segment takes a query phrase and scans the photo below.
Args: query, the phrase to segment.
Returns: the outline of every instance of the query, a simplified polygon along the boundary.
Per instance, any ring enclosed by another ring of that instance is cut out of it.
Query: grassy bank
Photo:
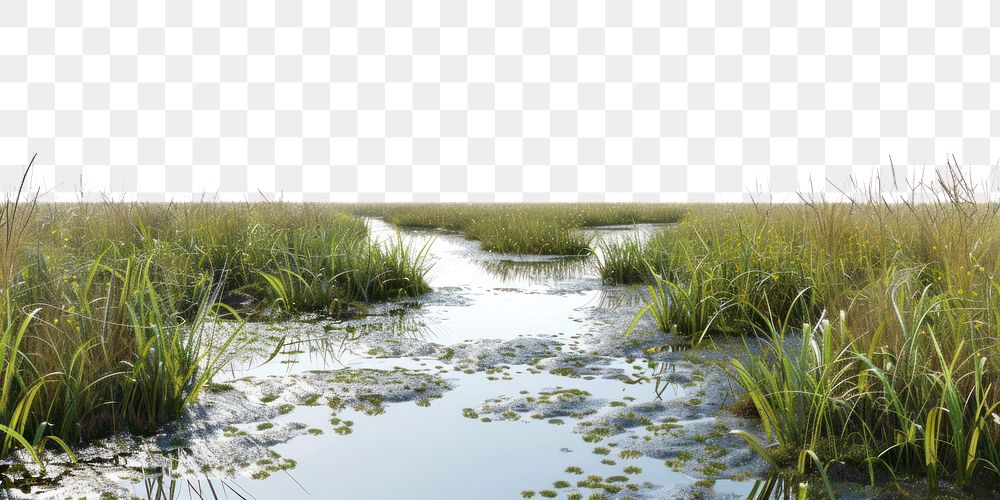
[[[152,432],[165,422],[179,417],[225,360],[236,334],[220,337],[213,325],[223,316],[272,318],[294,312],[315,311],[336,313],[350,303],[417,295],[429,289],[424,281],[426,248],[411,248],[401,242],[371,242],[364,222],[333,206],[282,204],[206,204],[160,205],[100,203],[40,205],[21,199],[6,204],[0,214],[0,360],[0,431],[6,435],[0,455],[22,447],[33,454],[48,444],[69,445],[123,430],[142,433]]]
[[[997,387],[1000,382],[1000,205],[972,202],[957,189],[947,189],[946,201],[921,205],[865,203],[698,207],[648,242],[628,241],[607,246],[600,270],[605,281],[647,283],[651,297],[642,313],[652,315],[662,330],[690,336],[695,343],[714,333],[755,334],[764,339],[762,351],[753,351],[746,362],[733,361],[731,374],[743,389],[744,408],[760,417],[773,445],[759,450],[776,464],[814,473],[839,460],[861,467],[873,483],[902,473],[927,476],[933,488],[940,477],[964,487],[1000,480],[1000,422]]]
[[[668,204],[424,204],[366,205],[353,208],[359,213],[382,218],[400,227],[442,228],[464,233],[468,238],[479,241],[483,250],[509,253],[566,255],[582,255],[588,253],[593,241],[578,230],[583,227],[624,224],[676,222],[682,213],[682,206]]]

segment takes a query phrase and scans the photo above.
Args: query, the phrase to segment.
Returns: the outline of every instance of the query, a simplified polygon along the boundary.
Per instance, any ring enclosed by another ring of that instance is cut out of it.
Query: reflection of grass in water
[[[301,363],[303,358],[308,359],[310,363],[326,367],[344,366],[342,360],[347,356],[394,357],[389,349],[397,339],[425,340],[434,336],[433,327],[408,312],[417,306],[409,306],[404,308],[398,308],[383,314],[362,315],[359,319],[322,324],[320,328],[323,333],[317,335],[316,328],[309,328],[309,322],[305,327],[287,328],[295,323],[284,324],[283,335],[273,341],[282,343],[280,349],[274,353],[274,359],[285,358],[281,362],[286,364]],[[255,351],[246,363],[251,366],[257,366],[255,359],[264,357],[263,353]],[[374,334],[388,334],[387,338],[373,337]],[[373,342],[384,342],[383,344],[367,347]]]
[[[531,282],[543,282],[558,279],[563,279],[583,275],[593,267],[592,260],[586,257],[568,257],[563,258],[540,260],[477,260],[481,268],[494,277],[503,281],[524,280]]]
[[[195,497],[208,500],[219,500],[229,498],[231,495],[242,499],[247,492],[233,483],[225,480],[205,478],[191,479],[180,479],[164,473],[144,478],[145,498],[151,500],[173,500],[179,498],[182,491],[197,492]],[[101,498],[118,498],[112,494],[102,495]]]
[[[175,449],[163,454],[170,459],[168,465],[148,471],[144,476],[142,482],[145,496],[135,496],[134,492],[132,498],[144,498],[150,500],[172,500],[189,497],[207,500],[218,500],[232,498],[253,498],[248,491],[235,482],[209,477],[209,473],[213,471],[212,466],[204,465],[199,468],[204,477],[191,479],[183,478],[177,472],[177,468],[183,459],[189,458],[187,453],[180,449]],[[296,462],[268,449],[266,456],[257,460],[254,464],[230,464],[245,467],[251,467],[253,471],[249,475],[254,479],[264,479],[277,472],[288,472],[296,467]],[[112,494],[104,493],[101,498],[118,498]]]

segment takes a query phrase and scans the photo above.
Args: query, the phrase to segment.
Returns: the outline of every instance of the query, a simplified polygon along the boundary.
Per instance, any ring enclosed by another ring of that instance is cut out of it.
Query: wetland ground
[[[0,480],[6,497],[167,498],[751,498],[991,497],[1000,471],[1000,419],[994,389],[1000,304],[1000,205],[965,200],[957,187],[942,186],[947,201],[917,205],[881,203],[705,206],[693,205],[437,205],[195,204],[187,205],[101,204],[0,206],[0,225],[8,236],[0,247],[0,364]]]
[[[664,349],[662,337],[620,336],[639,306],[628,287],[602,285],[592,259],[584,257],[526,257],[485,252],[459,234],[438,230],[406,230],[404,237],[420,244],[432,239],[428,282],[434,290],[418,298],[378,304],[352,320],[307,315],[279,323],[250,323],[243,334],[256,339],[222,371],[188,415],[153,436],[141,438],[123,434],[99,441],[78,452],[79,465],[48,464],[47,480],[9,491],[15,495],[147,497],[197,494],[273,498],[307,495],[316,498],[519,498],[523,496],[673,498],[679,496],[745,496],[767,465],[728,431],[734,427],[753,431],[759,424],[726,411],[733,397],[716,360],[738,344],[692,353],[679,338],[676,349]],[[656,226],[640,225],[591,230],[595,235],[607,238],[647,236]],[[380,221],[370,220],[375,237],[388,235],[392,230]],[[283,345],[276,354],[270,352],[281,338]]]

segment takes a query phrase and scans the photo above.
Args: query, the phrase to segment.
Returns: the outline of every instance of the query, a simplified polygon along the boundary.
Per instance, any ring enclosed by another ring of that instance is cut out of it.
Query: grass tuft
[[[843,461],[866,470],[872,483],[884,475],[924,474],[933,490],[943,478],[965,487],[1000,480],[1000,400],[996,392],[1000,379],[1000,204],[978,200],[953,164],[952,175],[939,180],[937,201],[924,203],[890,202],[874,196],[844,204],[806,201],[800,204],[692,207],[675,227],[667,228],[643,244],[626,241],[603,253],[602,271],[605,281],[645,283],[649,289],[641,315],[650,315],[659,330],[689,337],[695,345],[710,333],[748,334],[746,356],[732,361],[730,373],[741,389],[741,412],[761,418],[768,443],[758,443],[747,434],[737,433],[776,466],[789,467],[796,458],[799,475],[814,474],[802,487],[830,494],[824,471],[831,461]]]

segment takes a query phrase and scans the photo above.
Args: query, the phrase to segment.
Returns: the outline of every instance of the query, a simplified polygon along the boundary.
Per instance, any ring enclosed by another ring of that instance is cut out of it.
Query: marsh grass
[[[166,293],[175,290],[156,281],[152,260],[129,257],[119,263],[104,255],[95,260],[81,281],[76,275],[52,279],[52,275],[62,275],[49,268],[43,273],[31,265],[26,266],[16,282],[11,284],[3,337],[5,356],[0,416],[11,431],[2,451],[10,452],[13,437],[39,461],[35,452],[51,441],[69,452],[66,443],[75,443],[119,430],[151,433],[164,423],[179,416],[212,377],[239,330],[217,339],[207,327],[216,321],[218,287],[206,275],[195,287],[195,302]],[[34,262],[44,266],[45,258]]]
[[[259,273],[267,285],[265,291],[270,303],[285,312],[317,311],[338,312],[346,304],[357,301],[367,302],[417,296],[430,290],[424,279],[430,267],[427,257],[433,239],[418,248],[406,242],[397,230],[392,239],[385,241],[372,241],[365,235],[349,234],[345,237],[322,234],[297,234],[288,236],[290,243],[272,246],[272,260]]]
[[[553,217],[531,216],[526,213],[494,214],[470,224],[465,230],[466,237],[480,241],[480,245],[483,250],[503,253],[563,255],[570,256],[588,254],[592,240],[575,227],[571,221]]]
[[[112,249],[119,255],[145,255],[154,257],[154,269],[163,283],[187,289],[204,274],[212,275],[226,293],[245,294],[286,311],[297,312],[327,310],[334,312],[342,305],[354,301],[373,301],[418,295],[426,291],[427,248],[411,248],[398,237],[382,244],[372,241],[364,221],[348,213],[348,208],[331,205],[269,203],[254,204],[150,204],[84,203],[73,205],[48,205],[41,207],[39,231],[35,234],[48,259],[57,259],[65,269]]]
[[[116,432],[151,433],[182,414],[230,358],[245,318],[308,311],[336,312],[345,304],[418,295],[428,290],[425,282],[427,246],[411,249],[398,234],[393,242],[373,242],[364,221],[338,207],[295,204],[163,204],[89,203],[40,205],[21,192],[0,207],[0,322],[0,431],[4,436],[1,456],[21,448],[44,468],[42,449],[53,444],[69,454],[69,446]]]
[[[950,176],[942,176],[937,187],[938,201],[926,203],[887,202],[875,196],[846,203],[806,202],[796,205],[754,205],[699,207],[643,245],[627,241],[604,253],[603,276],[608,281],[641,282],[650,286],[643,314],[652,314],[658,329],[688,336],[697,344],[704,333],[733,332],[751,335],[745,359],[732,361],[731,374],[762,420],[769,442],[760,446],[777,464],[818,475],[832,461],[842,461],[866,470],[872,483],[901,474],[926,474],[932,489],[943,479],[967,488],[1000,480],[1000,400],[997,396],[1000,318],[1000,206],[990,201],[978,201],[955,167]],[[805,487],[827,489],[807,480]]]
[[[643,241],[637,236],[630,236],[617,241],[599,240],[597,246],[599,250],[598,271],[603,281],[609,283],[638,283],[651,276]]]
[[[692,343],[696,345],[709,334],[728,331],[723,314],[730,305],[728,298],[714,293],[715,287],[714,281],[720,279],[714,275],[715,269],[701,263],[696,263],[684,281],[672,281],[657,274],[653,273],[653,283],[647,286],[647,296],[644,304],[626,330],[625,335],[631,334],[642,317],[648,314],[652,317],[657,327],[662,331],[686,336],[692,338]]]
[[[679,205],[663,204],[632,204],[594,203],[590,204],[432,204],[362,205],[351,208],[357,213],[380,217],[400,227],[416,227],[439,228],[462,232],[470,239],[479,241],[483,250],[507,253],[550,255],[587,255],[595,242],[579,230],[585,227],[626,224],[676,222],[684,211]]]

